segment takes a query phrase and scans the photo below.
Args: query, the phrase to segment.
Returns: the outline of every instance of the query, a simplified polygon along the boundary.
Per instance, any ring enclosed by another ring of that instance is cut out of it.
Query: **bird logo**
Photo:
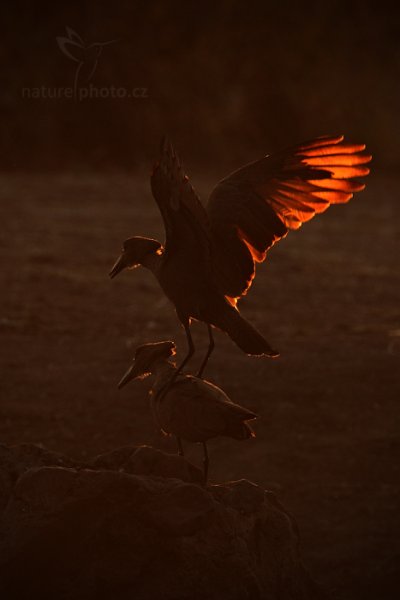
[[[77,65],[74,78],[74,98],[76,98],[77,90],[81,83],[87,84],[92,78],[98,65],[98,61],[104,47],[116,42],[118,40],[112,40],[104,42],[95,42],[90,44],[86,44],[79,34],[66,25],[67,37],[61,36],[56,37],[57,43],[63,54],[75,62]]]

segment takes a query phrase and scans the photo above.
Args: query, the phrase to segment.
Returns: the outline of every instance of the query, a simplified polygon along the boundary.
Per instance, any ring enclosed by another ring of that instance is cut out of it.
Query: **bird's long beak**
[[[127,267],[126,256],[125,258],[124,252],[117,260],[109,273],[109,275],[111,279],[113,278],[120,273],[123,269]]]
[[[143,371],[140,366],[136,363],[133,363],[133,364],[126,372],[121,379],[118,384],[118,389],[120,389],[125,386],[128,382],[139,377],[143,375]]]

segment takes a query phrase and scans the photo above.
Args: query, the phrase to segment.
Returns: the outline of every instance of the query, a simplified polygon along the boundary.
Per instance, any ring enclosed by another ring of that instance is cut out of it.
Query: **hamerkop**
[[[176,354],[176,345],[170,341],[145,344],[137,348],[133,364],[119,382],[118,387],[122,387],[131,380],[144,377],[151,374],[155,375],[155,381],[151,391],[151,399],[153,414],[158,425],[165,433],[175,435],[178,441],[179,453],[183,455],[182,440],[202,443],[204,452],[204,478],[207,482],[209,460],[206,443],[209,439],[219,436],[226,436],[240,440],[256,436],[247,422],[256,418],[255,414],[247,409],[232,402],[221,389],[209,382],[190,375],[178,375],[170,387],[170,382],[177,370],[176,365],[169,359]],[[166,394],[162,392],[168,387]]]
[[[364,152],[365,144],[343,144],[343,136],[324,136],[297,145],[244,166],[219,182],[212,192],[206,208],[204,208],[185,174],[169,140],[162,140],[160,161],[155,165],[151,178],[152,193],[158,205],[165,224],[166,240],[164,247],[156,240],[136,236],[124,241],[123,252],[111,270],[110,276],[114,277],[125,268],[146,267],[154,273],[166,295],[175,305],[177,315],[185,329],[188,342],[188,353],[177,371],[179,372],[195,352],[190,330],[191,319],[195,319],[208,324],[209,347],[197,375],[201,376],[214,346],[212,327],[223,329],[246,354],[274,357],[278,356],[261,334],[241,316],[236,306],[237,302],[249,289],[255,274],[255,263],[263,261],[273,244],[286,236],[290,229],[297,229],[316,214],[324,212],[330,205],[348,202],[355,192],[361,191],[366,186],[353,178],[368,175],[369,169],[365,166],[372,158]]]

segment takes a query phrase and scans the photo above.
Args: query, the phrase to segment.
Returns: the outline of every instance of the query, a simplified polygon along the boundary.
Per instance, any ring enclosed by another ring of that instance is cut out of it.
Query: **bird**
[[[169,139],[165,135],[161,143],[160,156],[151,175],[151,189],[164,221],[166,236],[165,245],[154,239],[138,236],[131,237],[124,242],[122,252],[109,273],[112,279],[125,268],[133,269],[141,265],[153,272],[165,294],[174,304],[178,318],[185,329],[188,347],[187,353],[176,372],[178,375],[196,352],[190,329],[192,319],[207,324],[209,340],[208,348],[197,374],[200,378],[215,347],[212,327],[226,332],[242,351],[249,355],[275,357],[280,355],[266,340],[239,312],[237,302],[249,291],[256,272],[256,264],[263,262],[272,246],[331,205],[346,203],[366,186],[356,178],[368,175],[369,169],[366,165],[373,157],[365,151],[365,144],[344,143],[344,135],[331,136],[325,135],[290,147],[243,166],[220,181],[212,191],[205,208],[193,188]]]
[[[133,362],[118,384],[119,389],[126,385],[130,380],[141,379],[153,373],[155,379],[151,392],[151,402],[153,414],[157,424],[164,433],[176,436],[180,455],[184,455],[182,440],[196,443],[202,443],[204,455],[204,483],[208,480],[209,459],[206,441],[219,436],[225,436],[240,440],[252,438],[256,436],[248,422],[257,418],[255,413],[231,401],[224,391],[209,381],[190,375],[179,374],[170,387],[171,375],[177,371],[176,365],[171,359],[176,353],[176,345],[172,340],[145,344],[137,348]],[[167,385],[168,389],[166,395],[162,393]]]

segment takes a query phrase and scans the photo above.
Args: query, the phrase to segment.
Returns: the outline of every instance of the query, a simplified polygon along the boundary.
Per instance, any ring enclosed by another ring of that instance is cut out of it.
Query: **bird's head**
[[[123,245],[123,249],[122,253],[113,266],[109,274],[112,279],[125,268],[133,269],[142,264],[148,254],[161,253],[162,247],[160,243],[153,239],[136,236],[126,240]]]
[[[126,385],[130,381],[136,379],[142,379],[151,374],[153,370],[155,363],[159,361],[168,361],[168,359],[176,354],[176,346],[174,342],[170,341],[162,341],[164,342],[152,343],[148,343],[141,346],[136,349],[135,356],[132,364],[126,372],[118,384],[119,389]]]

